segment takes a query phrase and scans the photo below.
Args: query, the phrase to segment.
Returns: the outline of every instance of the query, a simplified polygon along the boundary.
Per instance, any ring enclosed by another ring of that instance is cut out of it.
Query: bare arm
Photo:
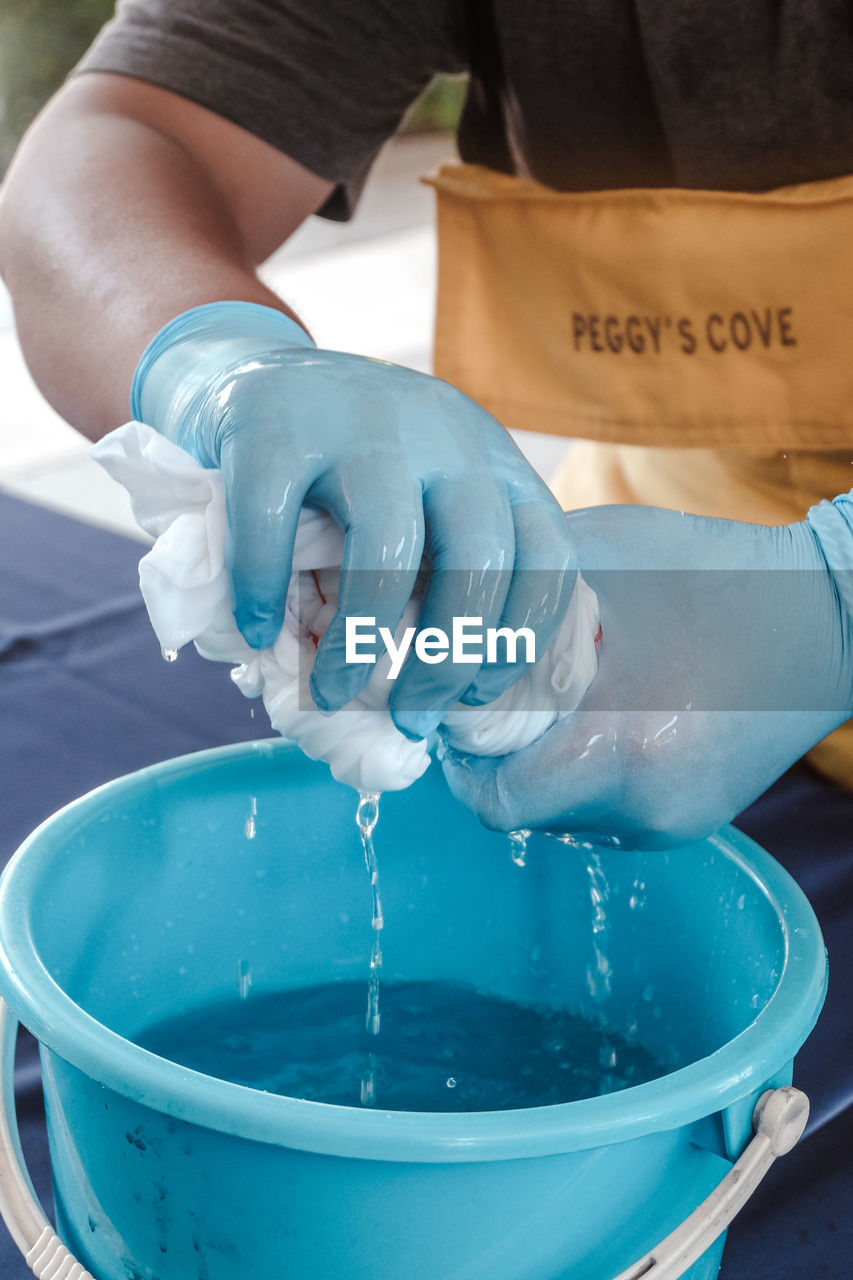
[[[333,185],[225,120],[187,101],[129,78],[99,73],[76,78],[58,94],[26,138],[9,176],[0,211],[0,267],[11,289],[24,353],[41,388],[63,416],[88,435],[98,436],[128,418],[132,374],[149,340],[179,313],[198,307],[202,312],[163,339],[142,380],[139,409],[154,428],[221,473],[228,519],[227,565],[236,625],[255,649],[273,644],[282,626],[299,513],[306,498],[332,515],[346,535],[345,566],[383,572],[344,575],[335,624],[325,633],[312,674],[315,702],[332,710],[353,699],[368,677],[363,664],[347,664],[343,639],[347,615],[373,614],[395,626],[405,609],[425,544],[431,548],[434,568],[470,566],[473,572],[436,577],[424,600],[424,618],[448,631],[453,616],[480,616],[488,626],[516,618],[535,628],[539,648],[547,648],[560,623],[574,576],[564,514],[498,423],[448,384],[396,366],[334,351],[306,360],[295,326],[270,308],[287,308],[257,280],[256,267],[325,200]],[[392,714],[409,736],[427,736],[477,674],[450,664],[443,680],[414,666],[400,674]],[[550,571],[548,590],[539,574],[488,575],[483,568],[532,565]],[[487,696],[494,698],[517,671],[511,665],[490,680]]]
[[[133,371],[146,344],[169,319],[191,307],[225,298],[257,302],[293,313],[257,279],[256,267],[324,202],[333,185],[232,123],[176,95],[128,77],[95,72],[70,82],[50,103],[26,137],[0,191],[0,270],[11,291],[23,353],[41,390],[63,417],[93,439],[127,419],[129,389]]]

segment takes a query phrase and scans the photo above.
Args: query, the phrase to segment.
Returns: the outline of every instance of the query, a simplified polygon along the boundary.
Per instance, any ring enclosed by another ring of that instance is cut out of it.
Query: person
[[[323,710],[342,706],[368,674],[343,662],[344,617],[365,614],[396,624],[424,553],[431,570],[420,623],[449,630],[453,615],[534,629],[540,650],[556,632],[577,568],[598,570],[604,636],[600,673],[580,713],[508,761],[445,760],[452,786],[487,822],[564,826],[663,844],[715,829],[849,714],[849,504],[843,497],[780,529],[602,508],[564,520],[560,506],[514,447],[501,422],[591,437],[568,457],[573,508],[614,496],[608,485],[632,448],[662,459],[669,507],[679,505],[678,469],[725,479],[724,504],[705,484],[705,515],[762,517],[754,485],[742,510],[732,511],[731,461],[746,440],[760,459],[819,445],[836,465],[851,430],[832,299],[843,301],[847,276],[811,270],[849,200],[850,102],[838,88],[849,33],[828,9],[744,13],[739,5],[664,5],[638,14],[613,0],[594,9],[422,0],[411,6],[280,3],[121,0],[115,17],[28,135],[3,186],[0,255],[25,355],[45,394],[71,423],[97,436],[134,413],[224,474],[235,618],[251,645],[268,645],[280,626],[296,520],[305,501],[331,511],[347,533],[340,608],[317,653],[311,692]],[[436,355],[441,380],[317,347],[292,311],[259,281],[256,267],[312,213],[347,217],[373,157],[436,69],[473,74],[459,135],[463,164],[437,176],[442,273]],[[509,662],[480,668],[407,663],[391,696],[394,721],[409,736],[430,736],[453,700],[490,701],[518,674]],[[780,568],[798,589],[783,602],[771,584]],[[738,574],[746,564],[764,576],[756,599]],[[684,575],[715,574],[713,597]],[[679,670],[679,695],[651,698]],[[636,570],[657,571],[638,598]]]
[[[598,590],[602,613],[600,671],[581,710],[508,759],[445,758],[453,790],[493,826],[545,826],[647,844],[676,843],[727,821],[850,712],[850,444],[848,220],[853,153],[850,25],[840,6],[809,0],[535,3],[512,0],[205,0],[120,0],[116,16],[29,133],[5,181],[0,202],[0,260],[27,360],[43,391],[69,421],[96,437],[135,413],[224,473],[228,495],[231,573],[238,624],[253,644],[275,632],[298,505],[326,505],[349,532],[347,571],[358,569],[345,606],[393,620],[424,545],[434,568],[430,620],[465,614],[534,622],[541,643],[554,631],[577,566]],[[471,72],[458,143],[463,163],[437,175],[440,269],[435,381],[315,348],[292,311],[259,281],[256,267],[313,212],[338,220],[351,214],[373,158],[434,71]],[[841,1274],[849,1256],[849,1079],[844,972],[849,942],[849,796],[806,771],[786,775],[741,820],[806,886],[823,921],[836,977],[797,1078],[815,1099],[811,1133],[751,1212],[764,1218],[728,1244],[727,1273],[790,1280],[821,1270]],[[452,697],[493,698],[512,672],[432,670],[425,684],[410,670],[395,690],[395,721],[409,735],[431,733]],[[576,439],[551,499],[508,441],[502,427],[529,427]],[[334,708],[356,688],[332,636],[314,671],[314,697]],[[849,755],[834,737],[817,760],[832,778],[850,781]]]

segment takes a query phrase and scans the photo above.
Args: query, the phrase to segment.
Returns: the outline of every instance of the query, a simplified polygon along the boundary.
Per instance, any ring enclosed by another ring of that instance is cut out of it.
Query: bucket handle
[[[790,1151],[802,1135],[809,1115],[809,1100],[803,1092],[789,1085],[763,1091],[753,1111],[753,1137],[738,1160],[704,1201],[672,1232],[651,1251],[619,1274],[613,1280],[675,1280],[697,1260],[730,1223],[752,1194],[776,1158]]]
[[[0,996],[0,1069],[2,1076],[0,1083],[0,1211],[9,1231],[31,1270],[39,1280],[94,1280],[89,1271],[76,1260],[57,1235],[45,1216],[28,1175],[21,1147],[14,1101],[14,1054],[18,1024],[4,1000]]]
[[[805,1093],[789,1086],[766,1090],[758,1099],[753,1114],[754,1136],[736,1163],[707,1198],[660,1244],[612,1280],[676,1280],[703,1253],[739,1212],[777,1157],[788,1153],[803,1134],[810,1106]],[[20,1143],[14,1100],[14,1053],[18,1024],[4,1000],[0,996],[0,1071],[3,1077],[0,1092],[0,1212],[12,1236],[38,1280],[95,1280],[82,1264],[76,1261],[48,1222],[29,1179]]]

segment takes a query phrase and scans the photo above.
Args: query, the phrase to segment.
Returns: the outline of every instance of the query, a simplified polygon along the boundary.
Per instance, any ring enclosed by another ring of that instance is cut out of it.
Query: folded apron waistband
[[[853,177],[846,177],[758,194],[662,189],[560,194],[535,182],[464,164],[443,167],[430,181],[438,194],[439,284],[434,371],[472,396],[507,426],[609,442],[659,446],[836,449],[853,443]]]

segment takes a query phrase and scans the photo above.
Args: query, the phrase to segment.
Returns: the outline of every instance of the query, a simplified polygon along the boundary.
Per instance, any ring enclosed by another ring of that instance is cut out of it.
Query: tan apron
[[[811,504],[853,488],[853,176],[756,194],[682,190],[637,190],[561,194],[528,179],[509,177],[476,165],[447,165],[428,181],[437,189],[439,276],[434,371],[473,397],[508,427],[558,434],[575,441],[551,486],[566,509],[608,503],[640,503],[771,525],[802,519]],[[853,721],[809,753],[813,765],[853,787]]]

